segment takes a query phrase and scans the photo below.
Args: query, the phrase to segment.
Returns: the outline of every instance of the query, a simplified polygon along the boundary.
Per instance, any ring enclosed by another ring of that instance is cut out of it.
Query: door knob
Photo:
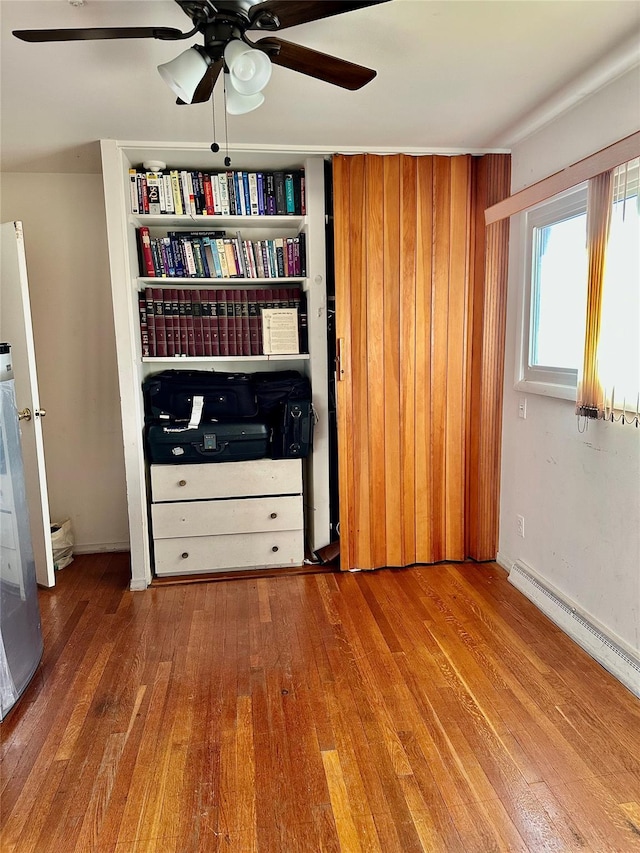
[[[36,409],[34,413],[36,417],[38,417],[42,418],[46,416],[46,410],[41,408],[40,409]]]
[[[18,412],[18,421],[24,420],[29,421],[32,419],[32,414],[31,410],[26,406],[24,409]]]

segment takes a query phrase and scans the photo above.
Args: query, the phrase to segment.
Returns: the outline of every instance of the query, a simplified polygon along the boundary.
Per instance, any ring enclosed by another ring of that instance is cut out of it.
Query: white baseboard
[[[108,552],[128,552],[130,549],[130,545],[129,540],[125,542],[105,543],[93,543],[75,544],[73,548],[73,554],[88,554]]]
[[[588,614],[584,612],[571,600],[557,590],[531,568],[524,563],[518,560],[507,565],[502,562],[499,555],[497,562],[509,571],[509,581],[571,638],[602,666],[630,690],[635,695],[640,698],[640,655],[621,639],[616,637],[604,626]]]

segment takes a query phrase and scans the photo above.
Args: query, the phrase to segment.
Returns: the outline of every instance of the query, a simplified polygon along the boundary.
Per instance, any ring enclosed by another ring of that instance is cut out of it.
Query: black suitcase
[[[203,398],[203,407],[197,420],[203,422],[218,420],[236,421],[242,418],[255,418],[258,413],[258,409],[254,384],[251,376],[244,373],[217,373],[212,371],[182,370],[170,369],[148,377],[143,383],[143,392],[145,403],[145,415],[148,422],[161,418],[173,421],[191,419],[194,400],[196,396]]]
[[[260,418],[265,420],[272,429],[272,439],[271,454],[273,459],[288,458],[304,458],[308,456],[312,448],[314,421],[314,413],[311,400],[311,386],[308,378],[293,370],[259,373],[253,375]]]
[[[288,458],[305,458],[312,449],[312,444],[314,421],[314,413],[312,405],[308,399],[303,401],[290,401],[283,403],[279,410],[279,422],[272,425],[272,441],[271,450],[273,459]]]
[[[255,422],[231,423],[212,423],[202,424],[195,428],[188,429],[186,423],[151,423],[147,428],[148,457],[151,462],[164,464],[171,463],[179,464],[186,463],[243,461],[267,457],[269,445],[269,429],[266,424]]]

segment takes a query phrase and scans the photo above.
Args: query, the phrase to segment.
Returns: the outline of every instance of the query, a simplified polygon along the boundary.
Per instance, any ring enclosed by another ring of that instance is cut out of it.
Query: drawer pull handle
[[[271,550],[275,553],[276,552],[280,549],[279,548],[277,545],[273,545]]]
[[[183,479],[178,482],[178,484],[181,488],[182,487],[186,486],[187,482],[187,481]]]
[[[189,557],[189,553],[187,552],[183,552],[181,555],[182,558],[185,559]]]
[[[277,518],[277,514],[276,512],[272,512],[270,515],[270,518],[273,519]]]

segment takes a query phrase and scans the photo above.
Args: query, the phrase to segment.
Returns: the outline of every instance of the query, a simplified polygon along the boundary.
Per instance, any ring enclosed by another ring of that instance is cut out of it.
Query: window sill
[[[527,393],[530,393],[567,400],[571,402],[575,405],[576,399],[576,387],[545,382],[522,379],[516,382],[514,386],[515,390]]]

